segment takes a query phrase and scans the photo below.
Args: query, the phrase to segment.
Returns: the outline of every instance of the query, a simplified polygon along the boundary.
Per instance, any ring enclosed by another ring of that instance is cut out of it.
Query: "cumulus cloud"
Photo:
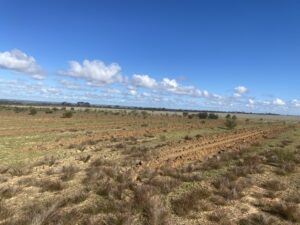
[[[162,83],[161,81],[162,86],[168,90],[174,90],[179,86],[176,80],[175,79],[163,78]]]
[[[98,60],[88,61],[90,60],[83,60],[82,64],[76,61],[70,61],[68,70],[59,71],[59,74],[65,75],[78,78],[82,78],[86,80],[86,82],[87,80],[89,85],[97,85],[101,86],[107,84],[122,82],[123,78],[121,74],[121,68],[117,63],[113,63],[109,65],[107,65],[103,62]]]
[[[46,75],[44,71],[42,69],[36,62],[35,58],[26,54],[18,49],[11,50],[13,51],[0,52],[0,68],[10,70],[29,75],[33,78],[38,80],[45,79]]]
[[[237,86],[239,87],[235,87],[234,90],[234,96],[236,97],[240,97],[248,91],[248,89],[246,87],[242,86]]]
[[[78,84],[72,81],[68,80],[65,80],[63,79],[59,81],[65,88],[70,89],[78,90],[81,89],[81,86]]]
[[[300,100],[294,99],[293,101],[292,99],[292,104],[293,106],[298,108],[299,106],[300,108]]]
[[[256,102],[252,99],[249,99],[248,102],[248,103],[252,105]]]
[[[281,100],[283,99],[278,98],[274,100],[273,103],[275,106],[282,106],[286,105],[285,101]]]
[[[147,75],[144,75],[134,74],[132,78],[132,81],[133,85],[141,87],[151,88],[149,89],[155,88],[157,87],[157,83],[155,79],[152,78]]]

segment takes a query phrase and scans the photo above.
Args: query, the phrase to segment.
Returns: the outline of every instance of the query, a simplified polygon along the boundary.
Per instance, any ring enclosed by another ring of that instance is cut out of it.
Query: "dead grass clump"
[[[223,164],[220,160],[221,159],[219,159],[215,157],[214,157],[212,158],[211,158],[206,161],[202,164],[202,169],[208,171],[206,170],[219,169],[221,168]]]
[[[191,136],[187,135],[185,137],[184,135],[184,140],[189,141],[187,140],[192,140],[193,138]]]
[[[40,187],[43,192],[45,191],[56,192],[54,191],[59,191],[63,189],[63,185],[61,181],[59,180],[52,180],[48,179],[44,178],[46,179],[42,179],[36,182],[36,186]]]
[[[172,208],[176,215],[183,217],[183,216],[187,216],[190,211],[197,211],[198,209],[198,203],[201,199],[205,199],[209,197],[210,196],[210,192],[206,189],[202,188],[199,188],[195,189],[190,192],[186,193],[182,195],[178,198],[171,200],[171,202]]]
[[[276,163],[280,163],[293,162],[295,161],[295,155],[296,155],[294,151],[289,150],[285,149],[277,148],[265,152],[264,155],[267,159],[267,162],[272,164]]]
[[[252,225],[256,224],[263,225],[272,225],[276,224],[276,220],[270,217],[263,214],[252,214],[246,218],[240,219],[238,223],[240,225]]]
[[[221,196],[217,195],[212,195],[209,199],[211,202],[218,206],[225,206],[227,204],[227,200]]]
[[[85,163],[86,163],[90,160],[91,156],[92,155],[88,155],[84,154],[85,155],[81,155],[77,157],[77,160],[81,161]]]
[[[266,207],[264,207],[263,211],[265,211],[273,215],[278,216],[286,220],[294,222],[300,222],[300,211],[298,205],[293,203],[279,202],[275,202],[273,203],[272,203]]]
[[[216,190],[215,194],[219,195],[228,200],[234,199],[238,199],[242,197],[243,196],[242,193],[245,188],[250,186],[249,180],[243,179],[240,178],[240,179],[232,181],[227,177],[219,177],[212,183]]]
[[[291,173],[295,172],[296,168],[296,167],[295,163],[291,162],[285,162],[287,163],[280,164],[280,166],[279,167],[275,169],[275,173],[279,175],[287,175]]]
[[[112,163],[110,161],[100,158],[96,158],[98,159],[93,160],[90,165],[92,167],[107,166],[112,166]]]
[[[119,143],[115,145],[115,148],[118,149],[122,149],[126,148],[126,144],[122,143]]]
[[[262,187],[270,191],[281,191],[286,189],[286,186],[284,184],[277,180],[268,180],[261,184],[261,188]]]
[[[178,169],[167,167],[165,167],[160,170],[162,171],[160,171],[162,175],[167,176],[174,178],[183,182],[187,182],[198,181],[202,180],[204,178],[198,173],[190,173],[193,172],[189,170],[194,169],[199,169],[197,168],[192,168],[190,167],[189,169],[184,167],[185,168]]]
[[[228,218],[225,212],[219,210],[211,213],[207,216],[208,220],[213,221],[211,222],[215,222],[222,225],[228,225],[232,224]]]
[[[288,145],[293,143],[293,141],[291,140],[282,140],[281,143],[282,148],[283,147],[288,146]]]
[[[71,165],[67,165],[69,166],[63,166],[61,169],[61,174],[62,172],[61,179],[61,180],[66,181],[68,181],[74,178],[75,175],[78,171],[79,170],[78,167]]]
[[[63,207],[70,204],[78,204],[86,200],[88,196],[88,194],[87,190],[83,189],[81,189],[75,192],[75,193],[73,192],[70,194],[66,196],[65,195],[61,201],[60,206],[61,207]]]
[[[96,223],[91,223],[93,224],[97,224],[114,225],[131,225],[133,221],[133,219],[131,215],[123,213],[117,213],[113,215],[109,215],[100,221],[96,221]]]
[[[36,201],[32,202],[22,208],[22,212],[20,213],[20,217],[18,221],[17,220],[15,224],[21,224],[42,225],[52,225],[59,224],[61,219],[58,215],[59,202],[34,202]]]
[[[151,148],[150,148],[146,146],[133,146],[129,149],[125,149],[123,153],[129,155],[127,156],[131,159],[136,159],[145,160],[149,159],[151,151]]]
[[[7,172],[8,173],[12,176],[21,176],[30,174],[31,170],[29,168],[23,167],[24,168],[18,167],[10,167]]]
[[[7,185],[6,186],[2,186],[0,189],[0,197],[6,199],[8,199],[14,197],[20,190],[20,188],[18,186],[14,185],[15,186]]]
[[[167,225],[171,224],[169,212],[167,210],[164,203],[161,200],[159,196],[152,196],[148,201],[146,206],[143,210],[144,221],[143,221],[145,225],[148,224],[163,225]]]
[[[11,210],[8,209],[5,203],[1,198],[0,201],[0,221],[5,219],[11,216],[12,214]]]
[[[143,185],[135,188],[134,193],[134,199],[133,204],[134,208],[140,212],[142,216],[142,224],[150,224],[165,225],[170,224],[169,212],[167,210],[164,202],[162,202],[161,198],[157,195],[158,193],[157,189],[152,186],[148,185]]]
[[[8,172],[9,168],[10,167],[6,166],[0,165],[0,174],[4,174]]]
[[[161,193],[166,194],[170,192],[181,183],[178,180],[171,177],[159,176],[157,176],[147,182],[147,184],[154,186],[159,188]]]
[[[52,156],[47,156],[45,157],[44,157],[40,159],[34,163],[34,166],[38,166],[47,165],[50,167],[54,165],[56,163],[57,159],[56,157]]]
[[[300,191],[298,190],[299,191],[295,191],[289,194],[285,199],[286,202],[298,204],[300,203]]]

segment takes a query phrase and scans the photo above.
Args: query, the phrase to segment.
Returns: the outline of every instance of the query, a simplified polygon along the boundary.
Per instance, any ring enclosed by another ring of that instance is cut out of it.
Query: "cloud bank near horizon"
[[[11,98],[20,98],[40,100],[73,101],[89,101],[93,103],[104,104],[114,104],[159,107],[184,108],[189,108],[215,110],[225,110],[286,113],[291,111],[300,110],[300,99],[283,99],[279,97],[275,97],[271,99],[258,99],[250,95],[252,91],[243,85],[233,87],[230,94],[226,96],[213,93],[195,86],[182,84],[179,80],[172,77],[163,77],[159,80],[146,73],[136,73],[129,76],[123,76],[121,66],[117,63],[113,63],[107,64],[102,61],[97,59],[91,60],[86,59],[81,62],[73,60],[68,62],[68,68],[58,69],[52,75],[36,62],[35,58],[17,49],[9,51],[0,52],[0,68],[4,71],[10,71],[9,76],[0,76],[0,93],[2,97]]]

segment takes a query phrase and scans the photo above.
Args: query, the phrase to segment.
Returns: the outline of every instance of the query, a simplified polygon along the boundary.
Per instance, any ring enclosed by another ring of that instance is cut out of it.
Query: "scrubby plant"
[[[29,109],[29,115],[36,115],[37,113],[37,109],[36,109],[32,107]]]
[[[73,116],[73,112],[71,111],[67,111],[63,113],[62,118],[71,118]]]
[[[217,119],[220,117],[218,115],[213,113],[209,113],[208,115],[208,119]]]
[[[54,111],[49,108],[48,107],[45,111],[46,114],[49,114],[54,113],[52,112]]]
[[[207,119],[208,117],[208,113],[206,112],[202,112],[198,113],[198,115],[199,119]]]
[[[228,114],[230,116],[226,116],[225,124],[226,128],[230,129],[234,129],[237,125],[237,118],[234,114],[234,116],[232,116]]]

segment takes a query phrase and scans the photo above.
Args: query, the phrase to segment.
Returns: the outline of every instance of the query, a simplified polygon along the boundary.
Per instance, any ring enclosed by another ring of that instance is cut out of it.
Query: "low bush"
[[[62,118],[71,118],[73,116],[73,112],[71,111],[67,111],[63,113]]]

